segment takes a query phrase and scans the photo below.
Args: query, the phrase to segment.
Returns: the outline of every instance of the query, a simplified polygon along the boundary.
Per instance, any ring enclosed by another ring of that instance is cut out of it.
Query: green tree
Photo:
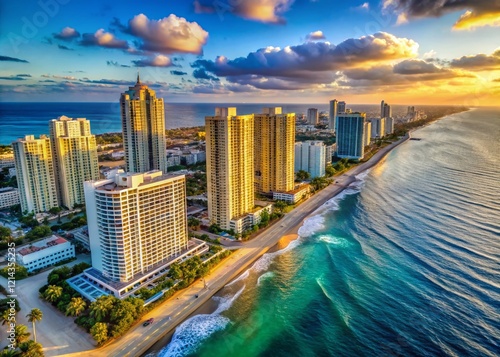
[[[31,340],[28,341],[20,344],[19,348],[22,353],[21,352],[21,357],[43,357],[44,355],[43,350],[43,346],[35,341]]]
[[[276,201],[274,204],[274,208],[280,212],[281,214],[285,210],[288,205],[287,204],[285,201]]]
[[[67,306],[66,311],[66,315],[74,316],[78,316],[84,311],[86,307],[86,303],[82,298],[78,297],[73,297],[70,302]]]
[[[15,330],[14,332],[15,336],[15,340],[16,346],[28,340],[30,335],[27,326],[20,324],[15,326]]]
[[[330,165],[327,165],[325,169],[326,176],[331,177],[335,175],[336,171],[334,167]]]
[[[53,214],[54,215],[55,215],[62,211],[62,209],[61,208],[56,206],[57,207],[53,207],[49,209],[49,213]]]
[[[44,293],[44,297],[47,301],[51,302],[55,302],[56,301],[61,297],[63,292],[63,288],[59,286],[53,285],[49,285]]]
[[[33,329],[34,340],[36,343],[36,332],[35,323],[42,320],[43,314],[43,312],[39,309],[34,307],[26,317],[28,318],[28,321],[32,323]]]
[[[297,181],[305,181],[309,179],[310,177],[310,173],[304,170],[300,170],[296,173],[296,177]]]
[[[2,323],[2,325],[8,324],[10,321],[10,313],[9,309],[7,309],[3,311],[1,315]]]
[[[181,279],[183,277],[183,273],[178,263],[174,263],[170,265],[169,272],[170,277],[175,280]]]
[[[200,227],[200,221],[197,219],[193,217],[189,217],[191,218],[188,218],[188,227],[193,230],[198,230]]]
[[[95,301],[91,303],[90,308],[90,316],[94,318],[98,322],[104,321],[110,314],[113,308],[116,298],[110,295],[102,296],[96,299]]]
[[[12,232],[10,228],[2,226],[0,226],[0,240],[4,240],[5,241],[9,240],[12,236]]]
[[[4,348],[4,349],[0,351],[0,357],[19,357],[19,351],[15,349],[8,348]]]
[[[214,223],[209,226],[209,232],[216,234],[220,233],[222,230],[218,224]]]
[[[261,219],[258,227],[256,228],[260,227],[262,228],[267,226],[269,223],[270,219],[270,215],[268,211],[267,210],[263,210],[261,213],[260,218]]]
[[[49,226],[45,225],[35,227],[25,235],[25,238],[31,241],[32,241],[39,238],[43,238],[52,235],[52,231]]]
[[[107,324],[101,322],[97,322],[94,326],[91,327],[90,332],[95,341],[100,345],[101,345],[108,340],[108,329]]]

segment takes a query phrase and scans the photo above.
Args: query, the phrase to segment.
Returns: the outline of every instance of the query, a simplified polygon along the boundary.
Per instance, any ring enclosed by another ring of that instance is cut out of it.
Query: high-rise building
[[[307,111],[307,120],[310,125],[315,125],[319,124],[319,116],[318,109],[316,108],[309,108]]]
[[[56,180],[60,204],[68,208],[73,208],[75,204],[84,204],[84,196],[83,181],[94,180],[99,179],[99,169],[98,165],[96,141],[95,136],[91,134],[89,121],[83,118],[72,119],[62,115],[59,119],[54,119],[49,122],[50,136],[52,144],[52,151],[57,182]]]
[[[394,119],[391,117],[386,117],[385,120],[385,135],[389,135],[393,133],[394,131]]]
[[[323,141],[306,141],[304,142],[299,142],[295,143],[295,171],[297,172],[301,170],[308,172],[312,178],[320,177],[325,175],[326,153],[326,147]]]
[[[368,121],[365,121],[364,126],[364,142],[363,146],[367,146],[370,145],[371,141],[372,123]]]
[[[120,102],[126,167],[128,172],[146,172],[152,170],[156,170],[167,171],[166,158],[165,120],[164,113],[164,103],[162,98],[157,98],[155,91],[141,83],[138,74],[136,84],[121,95]]]
[[[381,107],[381,118],[393,117],[392,116],[392,110],[391,106],[383,101],[382,100]]]
[[[254,114],[255,118],[254,140],[255,150],[254,154],[255,166],[255,186],[256,192],[263,193],[269,193],[279,191],[285,192],[294,189],[294,154],[295,132],[295,113],[283,114],[280,107],[274,108],[264,108],[263,114]]]
[[[380,113],[381,118],[384,118],[385,117],[384,112],[385,114],[384,106],[385,108],[385,102],[383,99],[381,102],[381,109],[380,107],[381,111],[380,110],[381,115]]]
[[[386,122],[387,118],[373,118],[368,121],[371,123],[371,129],[369,133],[370,135],[371,133],[371,138],[375,138],[378,137],[380,138],[386,135]]]
[[[329,128],[333,133],[336,129],[335,127],[336,125],[336,117],[338,113],[338,101],[335,99],[330,101],[329,118]]]
[[[364,148],[366,141],[365,125],[366,117],[366,113],[351,113],[349,114],[339,114],[337,120],[337,156],[342,158],[359,159],[363,158],[364,154]]]
[[[37,213],[48,211],[50,208],[58,206],[58,201],[54,168],[50,139],[42,134],[38,140],[32,135],[28,135],[23,139],[19,139],[11,144],[14,150],[15,164],[22,211]]]
[[[187,220],[186,191],[185,176],[164,174],[157,170],[144,173],[126,173],[122,170],[114,170],[108,179],[96,181],[85,181],[84,186],[88,221],[89,243],[92,259],[92,267],[82,273],[67,280],[69,285],[92,302],[100,296],[112,294],[118,298],[125,298],[163,277],[171,264],[201,253],[208,251],[207,243],[194,239],[188,241]]]
[[[344,113],[345,113],[347,108],[346,107],[346,102],[344,101],[340,101],[342,102],[338,102],[338,109],[337,114]]]
[[[205,117],[206,137],[208,208],[210,222],[218,225],[223,229],[234,229],[231,225],[231,221],[252,211],[254,207],[254,115],[237,115],[236,108],[216,108],[214,116]]]

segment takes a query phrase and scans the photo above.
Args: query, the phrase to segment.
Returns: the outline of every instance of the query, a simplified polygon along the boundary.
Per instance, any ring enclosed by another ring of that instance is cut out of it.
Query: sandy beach
[[[283,249],[292,241],[298,237],[298,230],[303,225],[303,221],[319,209],[323,204],[331,199],[357,180],[356,176],[378,164],[393,148],[408,140],[409,136],[406,136],[396,142],[380,150],[368,161],[357,166],[340,176],[336,178],[336,183],[317,193],[277,222],[260,233],[250,241],[244,243],[243,247],[221,263],[206,278],[207,289],[201,281],[197,281],[189,287],[179,292],[149,313],[124,336],[98,349],[84,351],[65,355],[66,356],[113,356],[117,357],[142,355],[160,340],[168,339],[178,325],[197,312],[204,313],[211,313],[214,309],[213,304],[204,306],[216,293],[246,270],[259,258],[266,252]],[[155,323],[147,327],[143,327],[141,323],[152,317],[155,319]],[[53,355],[48,351],[47,356]]]

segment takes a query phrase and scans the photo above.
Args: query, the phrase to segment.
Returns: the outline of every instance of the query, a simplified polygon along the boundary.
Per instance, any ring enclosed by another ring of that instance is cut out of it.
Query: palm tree
[[[37,308],[35,308],[30,311],[30,313],[25,317],[27,317],[29,322],[32,322],[34,334],[34,340],[36,344],[36,334],[35,323],[42,320],[43,314],[41,310]]]
[[[91,303],[90,308],[90,315],[94,318],[99,322],[105,319],[109,314],[113,307],[114,303],[114,296],[102,296],[97,299]]]
[[[2,325],[4,325],[10,321],[10,317],[9,313],[10,315],[9,309],[3,311],[1,317],[2,321]]]
[[[108,329],[106,324],[101,322],[97,322],[90,330],[90,332],[92,336],[100,346],[103,343],[108,340]]]
[[[15,349],[8,348],[4,348],[0,353],[0,357],[19,357],[19,351]]]
[[[66,315],[74,316],[78,316],[79,315],[84,311],[86,307],[86,303],[85,302],[82,298],[78,297],[79,298],[72,298],[66,309]]]
[[[19,324],[15,326],[15,341],[17,346],[23,342],[27,341],[30,335],[27,326]]]
[[[39,343],[36,342],[32,340],[19,344],[19,348],[22,352],[21,356],[24,357],[43,357],[44,355],[43,350],[43,346]]]
[[[53,285],[49,285],[47,289],[44,294],[45,299],[50,302],[54,302],[60,298],[63,290],[62,287],[57,286]]]

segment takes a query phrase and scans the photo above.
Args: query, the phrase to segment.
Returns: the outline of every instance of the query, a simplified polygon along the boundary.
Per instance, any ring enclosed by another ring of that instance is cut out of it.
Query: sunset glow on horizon
[[[491,106],[500,103],[500,0],[452,1],[383,0],[342,2],[330,0],[263,0],[221,1],[203,0],[176,2],[155,0],[146,3],[130,2],[46,0],[42,1],[29,0],[23,3],[5,2],[1,10],[0,71],[1,101],[43,102],[116,101],[122,91],[134,82],[139,69],[142,80],[168,102],[206,102],[325,103],[333,98],[341,98],[351,103],[375,103],[382,98],[394,104],[453,104],[471,106]]]

